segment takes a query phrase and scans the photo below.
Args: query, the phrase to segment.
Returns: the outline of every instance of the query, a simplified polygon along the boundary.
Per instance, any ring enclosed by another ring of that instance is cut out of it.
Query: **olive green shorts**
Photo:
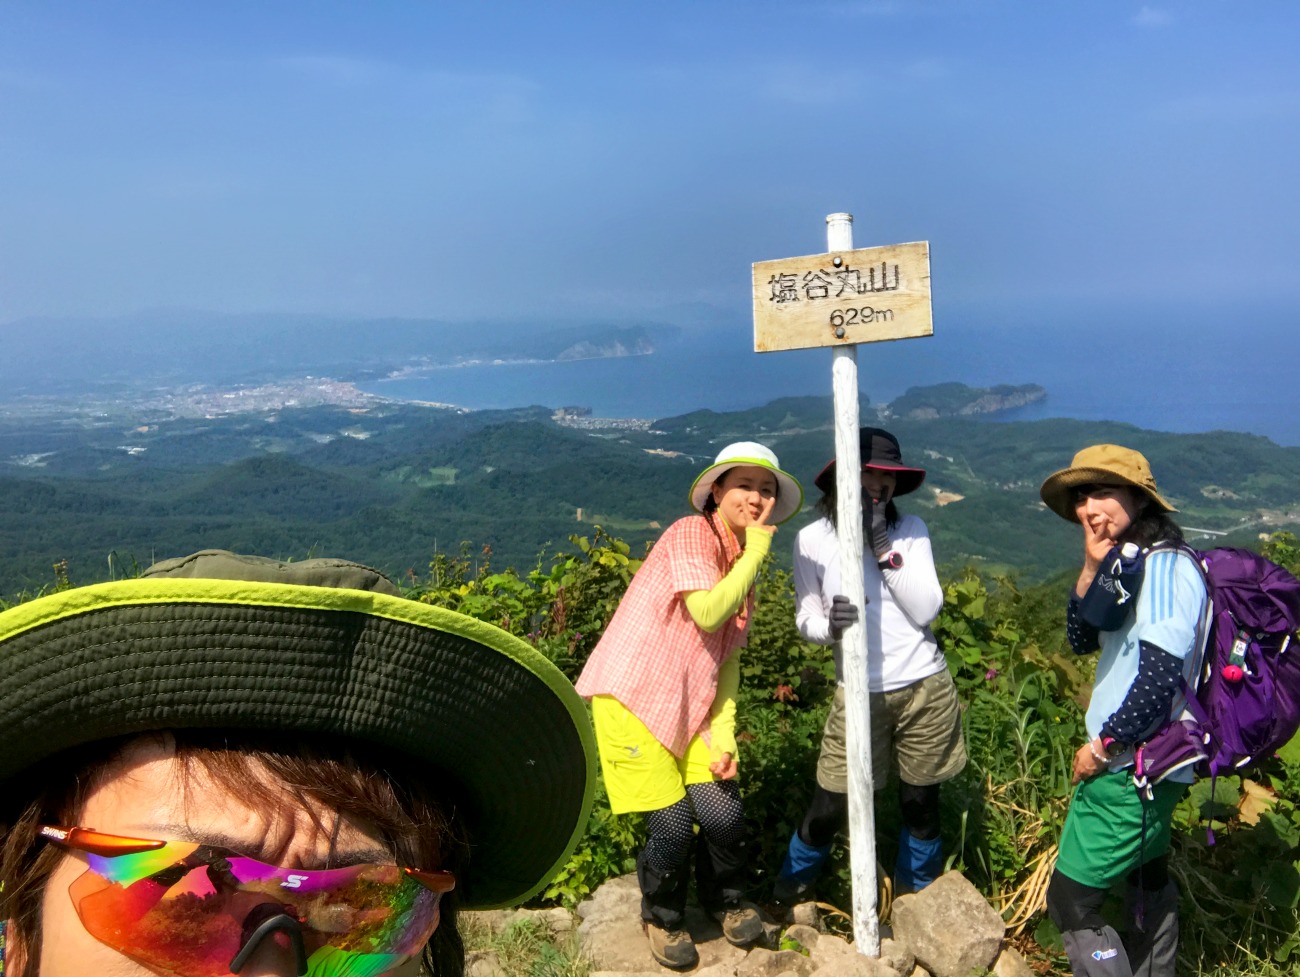
[[[896,773],[904,782],[916,786],[927,786],[951,779],[965,767],[967,760],[956,688],[947,669],[898,690],[870,694],[870,714],[873,784],[877,790],[885,786],[891,773]],[[827,791],[847,793],[844,690],[842,685],[837,691],[825,725],[817,770],[817,783]]]

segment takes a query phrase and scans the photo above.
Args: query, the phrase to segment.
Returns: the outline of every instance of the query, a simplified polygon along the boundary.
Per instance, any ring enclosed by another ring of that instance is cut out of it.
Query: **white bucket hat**
[[[772,525],[781,524],[796,514],[802,506],[803,492],[801,485],[794,477],[781,469],[776,456],[768,447],[755,442],[737,442],[728,445],[721,450],[713,463],[696,478],[690,492],[690,503],[696,511],[702,512],[713,485],[730,468],[745,466],[761,467],[772,472],[778,483],[777,499],[771,517]]]

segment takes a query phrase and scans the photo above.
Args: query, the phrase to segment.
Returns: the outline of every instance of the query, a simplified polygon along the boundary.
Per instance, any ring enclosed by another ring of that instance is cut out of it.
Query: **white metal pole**
[[[859,621],[844,631],[841,638],[842,671],[845,691],[849,826],[852,885],[852,910],[855,945],[860,954],[878,958],[880,953],[870,729],[870,708],[865,619],[859,429],[859,398],[856,345],[846,344],[833,347],[832,375],[836,457],[837,533],[842,591],[860,610]],[[853,250],[852,214],[838,213],[826,216],[828,252]]]

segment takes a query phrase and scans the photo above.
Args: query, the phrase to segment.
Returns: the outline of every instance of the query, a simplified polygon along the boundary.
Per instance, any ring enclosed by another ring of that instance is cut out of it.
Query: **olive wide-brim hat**
[[[1159,493],[1148,460],[1136,450],[1113,444],[1098,444],[1083,449],[1075,454],[1070,466],[1049,475],[1040,488],[1040,497],[1051,510],[1068,521],[1079,523],[1075,508],[1074,490],[1085,485],[1121,485],[1134,488],[1149,497],[1156,506],[1166,512],[1179,511]]]
[[[326,735],[411,757],[457,787],[471,849],[467,877],[457,885],[462,905],[476,910],[518,904],[537,892],[561,869],[584,832],[595,786],[594,739],[584,704],[562,673],[530,645],[489,624],[401,596],[379,571],[345,560],[318,560],[290,563],[208,551],[151,567],[142,578],[92,585],[45,596],[0,613],[0,791],[21,790],[21,774],[66,749],[109,738],[166,729],[202,728]]]
[[[692,485],[689,496],[691,505],[697,512],[702,512],[715,482],[731,468],[745,466],[761,467],[771,472],[777,481],[777,497],[771,516],[771,524],[778,525],[792,518],[803,505],[803,489],[797,479],[780,468],[777,456],[768,447],[756,442],[735,442],[724,447],[715,458],[714,462],[699,474]]]

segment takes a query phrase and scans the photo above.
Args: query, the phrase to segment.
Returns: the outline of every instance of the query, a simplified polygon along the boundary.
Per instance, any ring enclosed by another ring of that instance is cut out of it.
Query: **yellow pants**
[[[699,734],[690,740],[685,757],[678,758],[657,741],[644,724],[620,702],[611,696],[599,695],[591,699],[593,721],[604,781],[612,812],[616,814],[659,810],[677,803],[685,797],[686,784],[706,783],[716,779],[709,769],[712,760],[710,748]]]

